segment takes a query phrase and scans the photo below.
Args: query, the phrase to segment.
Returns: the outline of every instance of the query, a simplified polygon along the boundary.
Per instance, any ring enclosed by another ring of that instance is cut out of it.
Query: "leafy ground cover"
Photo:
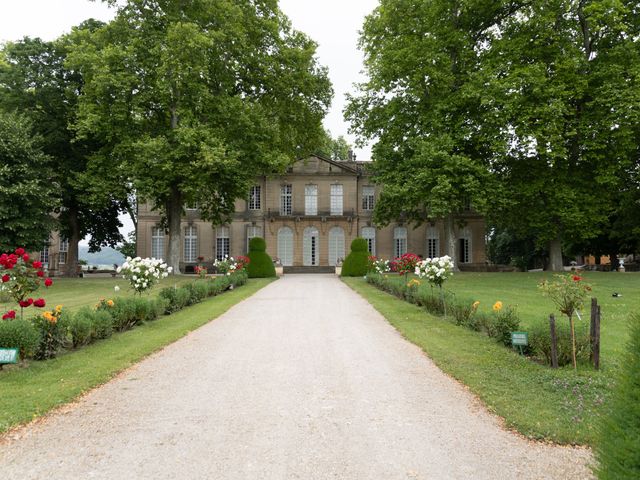
[[[440,368],[469,387],[485,404],[489,409],[505,419],[506,425],[531,438],[549,440],[560,443],[595,445],[598,426],[613,385],[617,364],[625,347],[628,323],[627,317],[640,303],[634,295],[640,282],[640,275],[595,273],[584,279],[594,285],[594,294],[602,305],[603,317],[603,370],[599,371],[583,366],[575,373],[571,366],[555,370],[530,361],[487,337],[428,314],[422,309],[383,292],[368,284],[361,278],[345,279],[346,283],[362,295],[396,327],[406,338],[422,348]],[[525,329],[537,321],[546,321],[554,306],[538,290],[537,285],[546,274],[484,274],[456,274],[445,286],[459,297],[481,302],[480,308],[490,309],[497,300],[517,306]],[[612,290],[621,293],[623,297],[611,298]]]
[[[30,362],[27,368],[13,365],[0,374],[0,432],[4,432],[13,426],[29,421],[60,405],[67,403],[88,390],[107,381],[118,373],[139,361],[143,358],[219,316],[235,304],[251,295],[272,281],[272,279],[255,279],[244,286],[152,322],[146,323],[135,329],[116,335],[108,339],[44,362]],[[74,306],[93,305],[102,293],[113,292],[114,279],[81,279],[58,282],[58,297],[47,295],[48,300]],[[177,282],[194,281],[193,277],[168,278],[162,285],[167,286]],[[119,293],[127,292],[124,288]],[[90,295],[85,290],[93,291]]]

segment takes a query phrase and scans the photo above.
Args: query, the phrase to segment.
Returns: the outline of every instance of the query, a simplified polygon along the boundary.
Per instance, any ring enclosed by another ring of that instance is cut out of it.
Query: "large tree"
[[[117,164],[130,175],[137,192],[165,216],[169,235],[168,263],[178,272],[181,255],[181,219],[185,205],[197,203],[202,217],[218,224],[226,222],[233,211],[235,198],[245,197],[251,180],[257,175],[281,172],[295,159],[314,151],[322,139],[321,119],[325,115],[332,93],[326,71],[315,60],[316,45],[303,34],[292,29],[290,23],[278,8],[276,0],[201,0],[186,2],[167,0],[129,0],[119,9],[115,19],[108,25],[85,38],[84,43],[73,52],[72,64],[81,70],[86,83],[80,109],[79,131],[99,135],[104,144],[103,157]]]
[[[49,237],[53,224],[53,219],[50,214],[52,208],[56,206],[58,186],[53,182],[53,173],[50,167],[50,160],[42,151],[42,138],[33,132],[33,126],[26,117],[19,115],[0,111],[0,252],[12,250],[18,247],[24,247],[30,250],[40,250]]]
[[[520,236],[533,236],[550,251],[550,269],[562,270],[562,247],[567,241],[584,243],[616,227],[611,218],[619,208],[620,196],[615,193],[624,187],[628,173],[638,161],[640,94],[640,54],[638,5],[636,1],[582,0],[553,0],[545,2],[523,2],[492,31],[482,55],[482,71],[478,78],[483,88],[483,128],[496,146],[491,157],[491,168],[500,178],[505,196],[492,210],[495,223],[511,230]]]
[[[119,230],[118,214],[127,207],[126,189],[121,182],[115,181],[116,173],[113,168],[107,173],[95,176],[91,171],[92,157],[98,150],[101,144],[93,137],[77,140],[71,126],[76,116],[78,99],[81,94],[83,81],[79,73],[65,66],[66,57],[76,35],[71,34],[50,42],[29,38],[6,44],[3,51],[6,62],[0,66],[0,101],[5,109],[25,112],[33,120],[34,128],[42,136],[42,148],[49,157],[51,170],[60,201],[56,216],[61,236],[70,240],[65,273],[69,276],[75,276],[77,271],[78,242],[90,235],[90,248],[93,252],[105,245],[113,246],[122,239]],[[76,30],[89,32],[101,26],[101,22],[87,21]],[[54,213],[52,206],[45,206],[50,214]]]
[[[447,253],[457,259],[455,228],[457,219],[470,205],[483,212],[491,179],[482,161],[486,154],[486,146],[478,134],[479,91],[471,80],[478,67],[477,45],[486,37],[486,31],[506,9],[498,2],[458,1],[382,0],[379,7],[366,19],[359,44],[365,53],[365,65],[369,80],[359,86],[359,94],[351,98],[345,113],[360,140],[375,140],[372,168],[375,180],[384,185],[375,213],[376,222],[383,225],[398,219],[417,224],[440,218],[445,220],[446,244]]]

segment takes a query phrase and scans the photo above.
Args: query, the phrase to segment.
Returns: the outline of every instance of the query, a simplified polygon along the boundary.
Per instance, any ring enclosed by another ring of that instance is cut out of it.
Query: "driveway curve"
[[[441,372],[418,348],[404,340],[367,302],[332,275],[286,275],[200,329],[162,350],[76,402],[43,420],[5,436],[0,443],[0,470],[2,478],[29,479],[214,479],[218,480],[281,479],[582,479],[589,478],[590,451],[583,449],[533,443],[501,428],[499,420],[488,413],[465,388]]]

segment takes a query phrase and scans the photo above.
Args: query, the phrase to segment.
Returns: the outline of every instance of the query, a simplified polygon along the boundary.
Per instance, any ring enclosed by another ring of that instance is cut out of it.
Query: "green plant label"
[[[528,345],[528,333],[526,332],[512,332],[511,335],[512,345],[515,346],[524,346]]]
[[[17,363],[18,359],[18,348],[8,349],[4,348],[0,348],[0,364],[13,364]]]

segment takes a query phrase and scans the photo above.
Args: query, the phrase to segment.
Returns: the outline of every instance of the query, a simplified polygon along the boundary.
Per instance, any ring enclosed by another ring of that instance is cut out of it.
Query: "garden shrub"
[[[488,336],[495,339],[506,346],[511,346],[511,332],[518,331],[520,328],[520,321],[516,311],[512,308],[508,306],[490,315],[484,315],[480,317],[483,326]]]
[[[367,240],[361,238],[355,238],[351,244],[351,251],[343,263],[341,272],[341,276],[348,277],[361,277],[366,275],[367,273],[369,262],[368,258],[369,256]]]
[[[0,321],[0,348],[18,348],[21,359],[29,358],[33,358],[40,343],[40,334],[34,325],[30,321],[17,319],[18,320]]]
[[[533,356],[551,366],[551,340],[549,322],[545,321],[536,324],[528,330],[529,346],[531,352]],[[561,366],[572,364],[572,347],[570,327],[568,321],[556,321],[556,329],[558,357],[558,365]],[[578,361],[588,362],[591,352],[589,333],[589,327],[587,322],[576,322],[576,355]]]
[[[67,335],[65,325],[69,313],[65,311],[65,315],[57,314],[55,321],[51,321],[40,315],[32,318],[31,321],[39,334],[39,342],[34,355],[35,360],[42,360],[54,358],[60,349],[64,347]]]
[[[165,300],[165,313],[168,314],[178,311],[188,305],[191,297],[190,291],[183,287],[175,288],[177,287],[168,287],[162,289],[159,293],[159,297]]]
[[[196,304],[201,302],[208,296],[209,288],[205,283],[201,282],[193,282],[185,285],[184,288],[188,291],[189,295],[188,305]]]
[[[104,311],[92,311],[87,308],[88,311],[92,313],[92,317],[93,330],[92,335],[95,340],[108,338],[112,335],[113,331],[113,321],[111,316],[108,312]]]
[[[630,480],[640,478],[640,378],[638,374],[640,367],[640,314],[633,314],[631,318],[631,331],[626,354],[622,362],[616,387],[611,398],[607,413],[603,419],[598,443],[596,447],[596,457],[598,461],[597,473],[600,480]]]
[[[277,276],[271,257],[266,252],[266,243],[264,239],[260,237],[255,237],[250,240],[248,257],[250,261],[246,268],[249,278],[269,278]]]
[[[64,318],[61,320],[62,326],[70,337],[71,348],[78,348],[88,344],[93,340],[93,331],[94,327],[93,322],[93,316],[94,312],[87,308],[83,308],[74,314],[66,314]]]
[[[114,330],[120,332],[128,330],[134,327],[138,323],[137,318],[137,310],[136,305],[134,302],[135,299],[129,298],[119,298],[114,302],[114,306],[108,311],[111,315],[113,320],[113,326]]]
[[[449,300],[447,306],[447,313],[453,318],[456,325],[472,329],[477,331],[479,327],[477,322],[476,311],[473,306],[473,302],[465,300]]]

